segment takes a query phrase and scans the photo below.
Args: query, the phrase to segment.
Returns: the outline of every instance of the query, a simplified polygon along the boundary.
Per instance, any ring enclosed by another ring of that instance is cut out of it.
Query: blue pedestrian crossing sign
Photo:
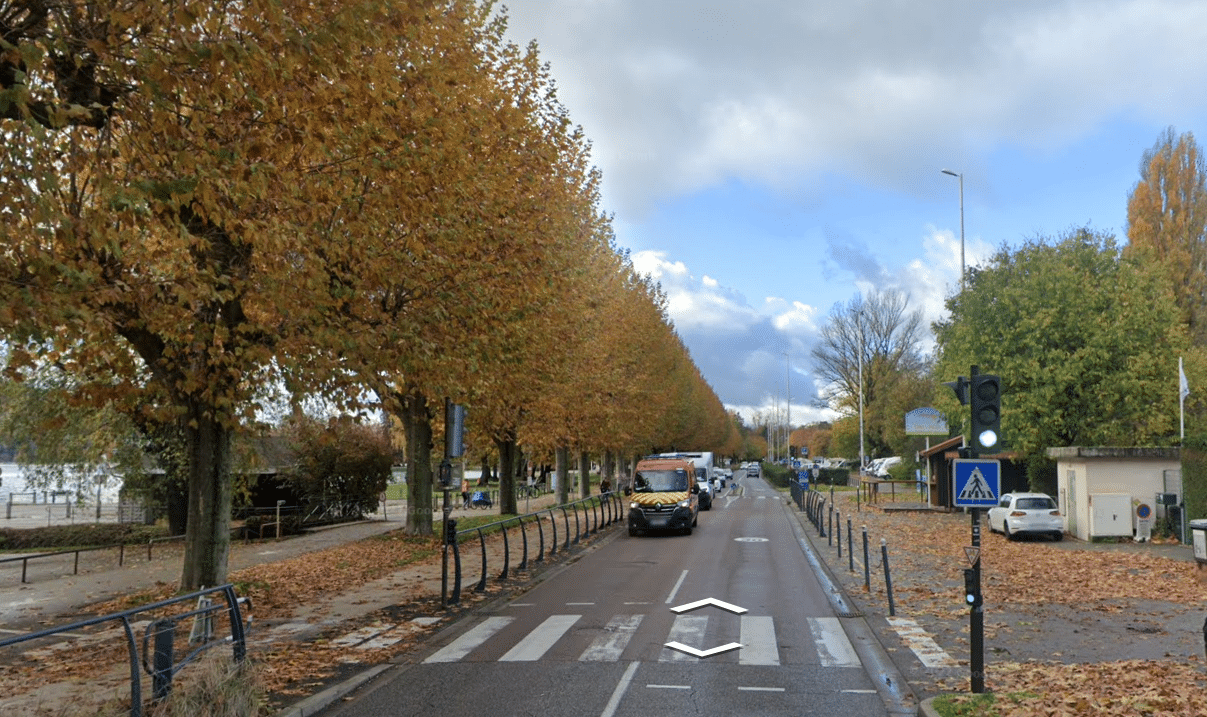
[[[1000,464],[998,460],[956,459],[954,463],[954,497],[953,506],[958,507],[995,507],[1000,496]]]

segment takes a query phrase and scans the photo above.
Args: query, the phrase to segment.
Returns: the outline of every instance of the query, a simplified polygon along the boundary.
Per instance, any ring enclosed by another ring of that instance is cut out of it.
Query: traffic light
[[[1001,387],[1000,378],[995,375],[982,374],[971,376],[969,395],[971,407],[971,434],[974,447],[978,452],[994,451],[1000,448],[1001,396]]]
[[[975,568],[966,568],[963,570],[964,578],[964,592],[965,604],[973,608],[978,607],[983,604],[983,598],[979,589],[978,578]]]

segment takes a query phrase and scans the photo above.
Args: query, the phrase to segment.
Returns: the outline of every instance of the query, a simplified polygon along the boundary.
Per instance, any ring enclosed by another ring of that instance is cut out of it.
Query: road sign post
[[[953,493],[956,507],[970,507],[971,519],[973,561],[967,577],[967,603],[970,608],[970,692],[984,693],[984,626],[983,599],[981,591],[981,563],[980,559],[981,529],[980,510],[997,504],[1001,494],[1000,461],[981,459],[956,459],[953,474]]]

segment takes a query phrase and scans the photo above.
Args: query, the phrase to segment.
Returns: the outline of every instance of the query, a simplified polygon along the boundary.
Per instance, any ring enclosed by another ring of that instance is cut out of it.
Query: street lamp
[[[791,452],[791,414],[790,373],[790,356],[788,352],[782,352],[786,360],[786,392],[787,396],[786,415],[787,430],[786,445],[787,457],[791,466]]]
[[[959,182],[960,202],[960,226],[961,248],[961,273],[960,280],[961,292],[965,287],[965,250],[964,227],[963,177],[963,173],[958,174],[948,169],[941,169],[942,173],[958,178]]]
[[[865,457],[864,440],[864,419],[863,360],[864,346],[863,313],[861,309],[858,313],[858,325],[860,337],[858,357],[859,409],[860,451],[859,470],[861,476],[863,474]]]

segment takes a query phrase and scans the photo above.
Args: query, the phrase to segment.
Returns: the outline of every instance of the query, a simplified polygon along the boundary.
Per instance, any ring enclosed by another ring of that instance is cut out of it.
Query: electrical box
[[[1177,505],[1178,503],[1178,495],[1175,493],[1156,493],[1157,504],[1164,506]]]
[[[1132,498],[1130,494],[1090,494],[1090,537],[1129,537],[1133,536],[1132,511]]]

